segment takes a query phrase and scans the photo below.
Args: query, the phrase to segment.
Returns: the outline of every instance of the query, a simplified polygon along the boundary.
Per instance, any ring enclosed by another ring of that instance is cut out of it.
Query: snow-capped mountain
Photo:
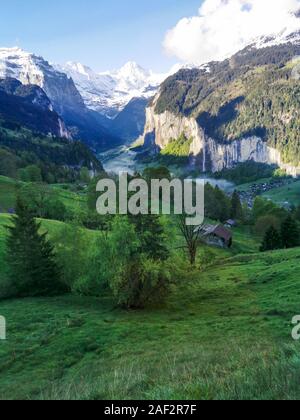
[[[90,68],[80,63],[69,62],[62,66],[56,66],[57,69],[65,73],[74,80],[76,86],[84,100],[87,107],[104,115],[110,118],[115,118],[126,106],[133,98],[150,98],[155,95],[160,85],[169,74],[156,74],[150,71],[144,69],[134,62],[129,62],[120,69],[108,72],[97,73]]]
[[[276,46],[288,43],[295,44],[299,44],[300,42],[300,18],[299,20],[299,29],[294,31],[295,30],[291,31],[287,29],[285,29],[278,33],[270,36],[265,36],[261,37],[255,41],[252,45],[257,49],[269,47]]]
[[[13,78],[18,80],[25,85],[36,85],[43,89],[53,105],[53,109],[63,118],[74,139],[81,139],[96,148],[116,143],[120,140],[117,139],[108,132],[104,126],[100,116],[87,108],[82,97],[77,89],[73,80],[65,73],[56,68],[43,58],[31,53],[26,52],[19,48],[0,48],[0,78]]]
[[[19,80],[12,78],[0,79],[0,118],[4,120],[8,127],[15,127],[17,122],[24,127],[39,133],[51,136],[72,139],[71,135],[66,128],[64,123],[57,113],[53,109],[51,102],[42,89],[35,85],[23,85]]]
[[[56,111],[63,116],[66,111],[73,110],[77,111],[85,109],[84,103],[73,81],[65,74],[58,71],[45,60],[40,57],[17,48],[0,48],[0,77],[5,78],[14,78],[25,84],[37,85],[43,89],[51,101]]]

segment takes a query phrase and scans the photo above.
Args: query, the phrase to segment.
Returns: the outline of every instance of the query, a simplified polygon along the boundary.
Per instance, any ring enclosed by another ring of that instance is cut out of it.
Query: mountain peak
[[[142,80],[149,77],[151,72],[147,71],[135,62],[133,61],[129,61],[122,67],[118,70],[116,71],[116,75],[120,78],[126,78],[133,79],[133,81],[137,79]]]
[[[139,66],[139,64],[134,61],[129,61],[125,63],[121,68],[121,69],[124,68],[130,68],[134,69],[137,68],[141,68],[141,66]]]
[[[8,48],[4,47],[0,48],[0,58],[7,58],[11,56],[26,57],[28,57],[32,55],[31,53],[27,52],[21,48],[16,46],[17,47],[10,47]]]
[[[85,76],[89,76],[88,77],[93,73],[94,73],[92,69],[91,68],[87,66],[82,64],[83,63],[70,61],[65,64],[65,66],[61,69],[65,68],[73,71]]]
[[[119,112],[123,110],[132,99],[137,97],[148,98],[155,95],[161,82],[166,78],[166,75],[158,75],[146,70],[134,61],[129,61],[119,69],[97,73],[90,68],[78,62],[70,62],[63,66],[56,66],[56,68],[65,73],[73,79],[84,100],[87,107],[107,116],[113,119]]]
[[[123,65],[119,71],[147,71],[144,69],[138,64],[134,61],[129,61]]]

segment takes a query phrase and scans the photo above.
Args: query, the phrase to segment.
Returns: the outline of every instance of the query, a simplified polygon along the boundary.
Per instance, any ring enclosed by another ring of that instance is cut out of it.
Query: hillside
[[[5,177],[0,175],[0,213],[8,213],[10,210],[15,208],[17,192],[24,187],[25,187],[29,184],[24,182]],[[86,196],[83,194],[79,194],[63,188],[63,186],[59,185],[49,185],[49,189],[53,194],[57,200],[61,201],[65,206],[67,210],[74,213],[77,211],[85,211],[87,208]]]
[[[33,85],[23,85],[15,79],[6,78],[8,79],[0,79],[0,121],[4,120],[7,126],[10,125],[18,124],[32,130],[43,134],[70,139],[71,137],[65,126],[63,121],[55,111],[53,111],[52,105],[49,99],[43,90],[37,86]]]
[[[290,185],[285,186],[278,188],[277,188],[268,192],[263,195],[266,199],[269,199],[281,206],[286,204],[287,203],[296,206],[296,207],[300,205],[300,181],[298,181]]]
[[[292,43],[288,42],[284,44],[259,48],[251,45],[231,58],[222,62],[214,62],[200,68],[184,69],[164,82],[159,93],[147,111],[147,120],[145,132],[145,140],[154,135],[154,141],[163,149],[171,139],[179,137],[183,133],[189,140],[192,136],[194,141],[188,153],[194,155],[198,167],[215,172],[233,166],[237,163],[252,159],[262,163],[273,163],[294,173],[300,162],[300,152],[298,138],[300,120],[298,114],[299,104],[299,82],[293,70],[299,63],[293,60],[300,52],[299,35]]]
[[[46,94],[50,100],[54,110],[63,120],[74,139],[83,141],[94,148],[100,150],[118,144],[121,140],[110,133],[105,127],[103,123],[103,117],[97,113],[87,108],[82,97],[77,89],[73,80],[64,73],[56,69],[47,61],[42,57],[27,52],[19,48],[0,48],[0,79],[14,78],[26,85],[35,85],[41,88]]]
[[[17,178],[20,169],[25,169],[29,166],[35,165],[41,170],[42,178],[49,183],[75,181],[78,177],[82,167],[86,167],[93,173],[99,172],[103,170],[102,165],[92,152],[82,143],[78,141],[70,141],[66,139],[54,137],[49,137],[29,130],[21,126],[20,123],[3,121],[0,118],[0,175],[5,175],[13,178]]]
[[[300,249],[262,254],[251,254],[229,258],[220,265],[198,272],[190,272],[184,285],[175,286],[165,307],[155,307],[146,311],[123,311],[116,308],[109,295],[96,298],[69,296],[64,297],[2,301],[0,305],[0,313],[6,316],[9,324],[9,340],[0,347],[0,399],[196,399],[299,399],[299,358],[296,346],[291,339],[291,319],[298,312],[299,288],[298,262]],[[8,223],[6,216],[0,216],[0,252],[3,244],[3,225]],[[56,222],[44,222],[50,233],[63,225]]]

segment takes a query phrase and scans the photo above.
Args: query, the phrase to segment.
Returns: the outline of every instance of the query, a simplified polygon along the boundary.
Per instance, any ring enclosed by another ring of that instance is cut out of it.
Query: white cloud
[[[202,64],[214,60],[221,60],[235,53],[247,45],[256,38],[265,35],[271,35],[287,29],[291,31],[300,29],[299,21],[292,12],[297,11],[300,7],[300,0],[204,0],[197,16],[181,19],[176,26],[167,32],[164,42],[164,47],[168,54],[178,57],[182,61],[198,64]]]

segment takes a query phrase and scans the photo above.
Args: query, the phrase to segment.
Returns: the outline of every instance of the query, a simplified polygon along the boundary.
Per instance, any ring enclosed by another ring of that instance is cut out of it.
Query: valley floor
[[[227,259],[221,264],[204,271],[191,272],[184,284],[174,287],[172,294],[165,307],[142,311],[125,312],[115,308],[108,295],[98,299],[67,296],[56,298],[4,301],[0,302],[0,314],[6,317],[8,325],[8,340],[0,343],[0,399],[230,399],[300,399],[300,361],[299,344],[291,339],[291,321],[293,316],[299,313],[300,280],[299,271],[300,248],[289,251],[238,256]]]

